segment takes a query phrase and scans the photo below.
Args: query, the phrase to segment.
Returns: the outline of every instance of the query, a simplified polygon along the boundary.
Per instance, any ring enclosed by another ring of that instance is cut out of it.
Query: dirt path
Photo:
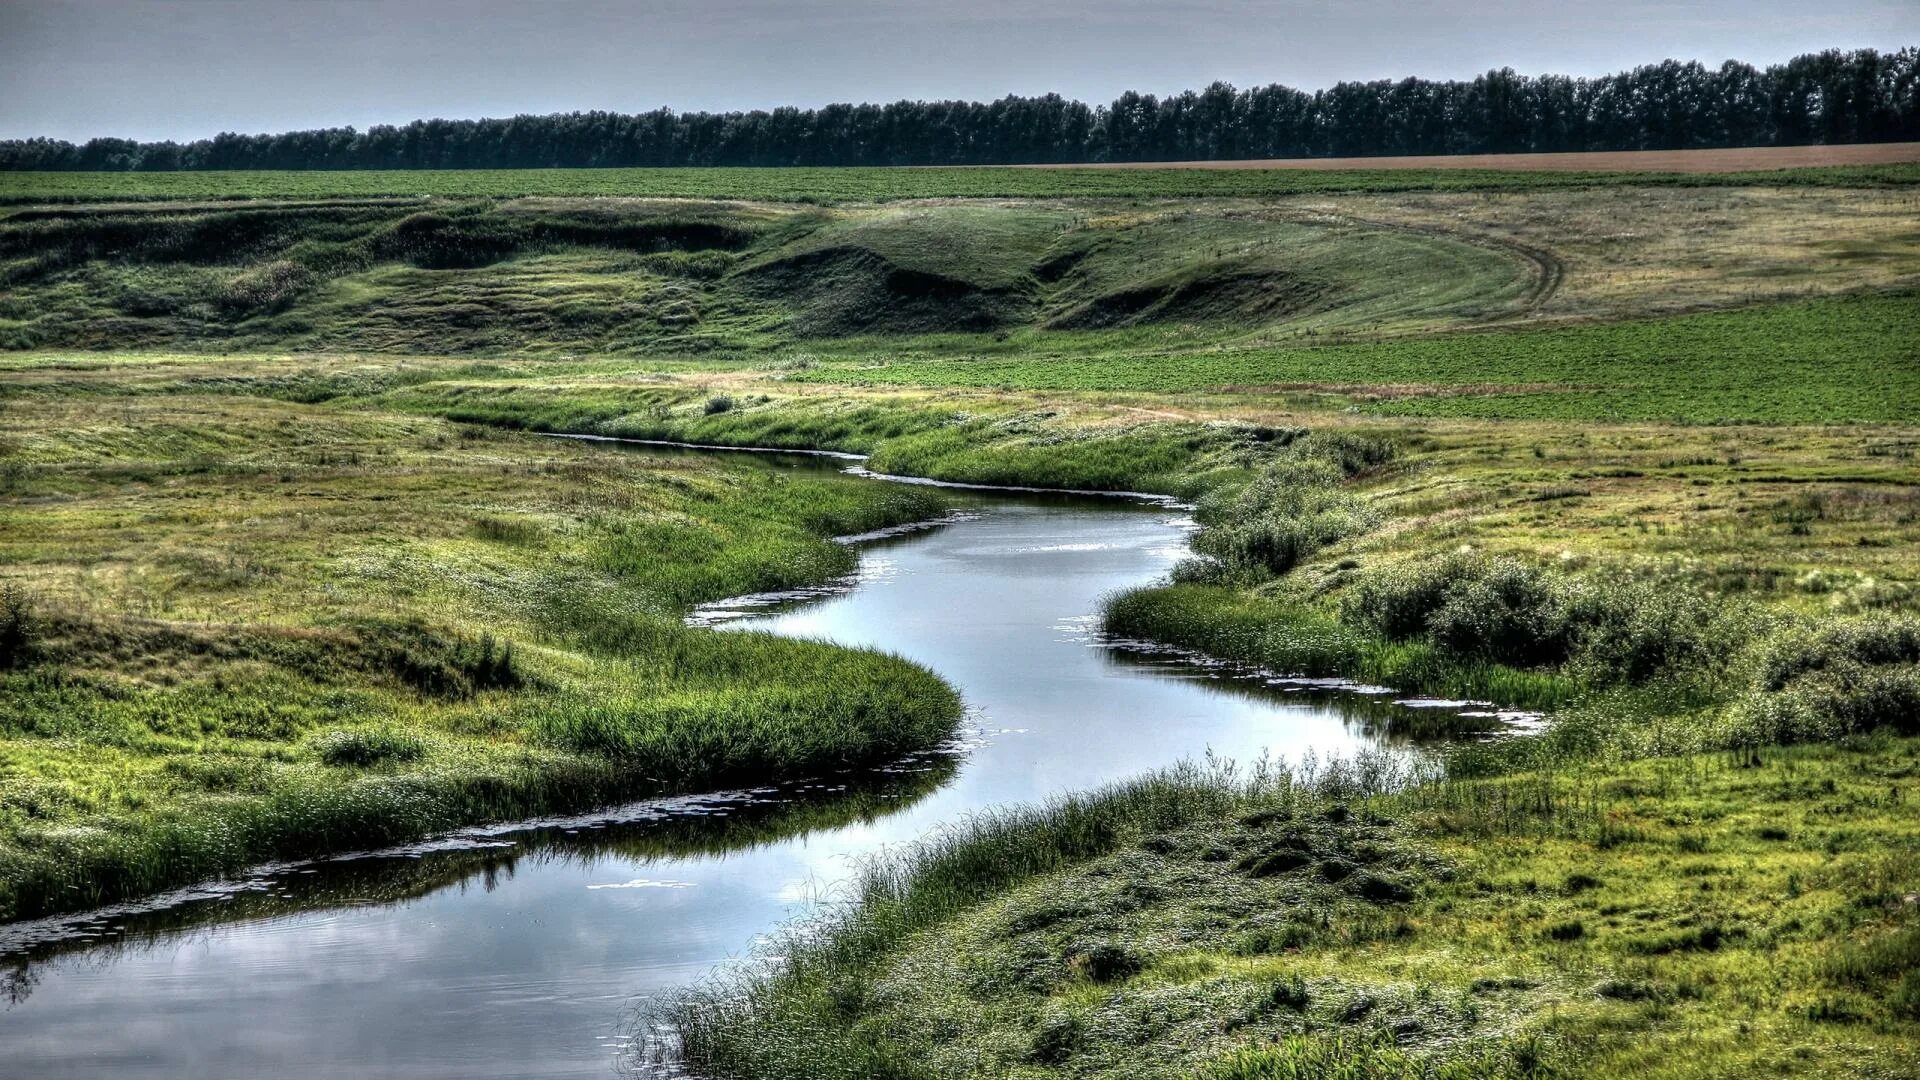
[[[1879,165],[1920,162],[1920,142],[1853,145],[1568,153],[1459,155],[1118,163],[1013,166],[1038,169],[1183,169],[1228,170],[1469,169],[1515,171],[1637,171],[1683,173],[1719,173],[1807,167]]]

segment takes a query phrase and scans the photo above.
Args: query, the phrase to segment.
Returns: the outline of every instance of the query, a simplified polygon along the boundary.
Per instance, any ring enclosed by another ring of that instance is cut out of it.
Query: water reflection
[[[258,924],[336,908],[396,906],[445,890],[492,892],[523,870],[563,865],[583,869],[609,862],[638,871],[662,862],[719,859],[815,832],[871,822],[914,805],[951,779],[960,751],[950,749],[904,758],[881,769],[851,770],[810,780],[739,791],[634,803],[595,814],[467,830],[426,843],[303,863],[266,867],[243,879],[203,884],[145,900],[74,915],[0,925],[0,1004],[12,1009],[31,996],[41,965],[55,958],[83,952],[95,971],[143,950],[181,948],[221,927]],[[591,889],[685,886],[684,882],[638,878],[587,886]]]

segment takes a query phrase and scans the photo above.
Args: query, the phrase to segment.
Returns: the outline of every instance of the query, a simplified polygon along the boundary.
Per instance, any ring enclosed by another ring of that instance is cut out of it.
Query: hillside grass
[[[963,334],[993,339],[1045,331],[1113,350],[1167,329],[1197,343],[1280,325],[1295,335],[1365,330],[1372,333],[1466,325],[1517,313],[1530,290],[1531,263],[1498,244],[1241,203],[940,202],[824,210],[724,202],[518,199],[377,201],[24,210],[0,221],[0,345],[10,348],[168,346],[498,354],[506,351],[735,357],[769,354],[797,341]]]
[[[650,363],[807,363],[863,380],[1185,388],[1242,379],[1317,383],[1318,353],[1291,362],[1303,348],[1341,342],[1385,343],[1467,329],[1623,318],[1912,287],[1920,282],[1920,243],[1912,191],[1820,188],[1650,189],[1644,187],[1271,200],[947,200],[832,208],[673,199],[407,199],[24,208],[0,218],[0,345],[12,348],[170,348],[547,356],[646,356]],[[1414,371],[1439,363],[1444,384],[1474,343],[1446,341],[1406,356]],[[1384,393],[1421,396],[1425,384],[1397,369]],[[1649,342],[1619,342],[1644,363]]]
[[[959,716],[958,698],[931,673],[890,656],[756,634],[689,629],[679,619],[690,605],[739,593],[825,583],[854,569],[856,553],[826,538],[940,515],[940,493],[824,475],[767,473],[744,462],[654,460],[417,417],[244,397],[202,387],[170,394],[8,396],[0,468],[0,584],[0,919],[82,907],[240,869],[252,863],[408,840],[461,824],[601,805],[629,796],[812,773],[925,749],[947,738]]]
[[[1162,197],[1267,197],[1292,194],[1364,191],[1510,190],[1625,184],[1638,186],[1827,185],[1871,187],[1920,183],[1920,166],[1895,164],[1716,174],[1570,172],[1390,169],[1342,171],[952,167],[904,168],[734,168],[292,171],[141,173],[0,172],[0,203],[75,202],[163,199],[348,198],[421,196],[586,196],[720,198],[830,203],[931,198]]]

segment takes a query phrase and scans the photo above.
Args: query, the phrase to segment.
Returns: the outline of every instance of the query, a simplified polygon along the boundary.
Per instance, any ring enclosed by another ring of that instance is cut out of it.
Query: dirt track
[[[1455,169],[1484,169],[1510,171],[1637,171],[1691,173],[1736,172],[1819,166],[1872,165],[1920,162],[1920,142],[1855,145],[1577,153],[1509,154],[1117,163],[1109,164],[1016,166],[1021,168],[1182,169],[1234,170]]]

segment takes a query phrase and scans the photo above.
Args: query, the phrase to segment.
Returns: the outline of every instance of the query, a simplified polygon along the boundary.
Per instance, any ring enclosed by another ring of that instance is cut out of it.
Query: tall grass
[[[1529,670],[1451,652],[1424,641],[1391,641],[1340,621],[1336,615],[1314,607],[1265,599],[1222,586],[1177,584],[1125,591],[1107,599],[1103,609],[1104,629],[1113,636],[1161,642],[1260,667],[1276,674],[1315,677],[1341,677],[1407,692],[1452,695],[1525,708],[1550,708],[1571,702],[1581,694],[1581,683],[1561,672]]]
[[[961,715],[958,697],[934,674],[896,657],[753,633],[723,633],[681,625],[688,606],[738,593],[825,583],[855,568],[859,553],[829,538],[939,516],[948,506],[938,491],[754,468],[751,461],[641,459],[598,448],[265,400],[139,397],[100,440],[47,399],[20,414],[37,444],[84,445],[57,470],[34,470],[26,490],[50,494],[7,539],[15,644],[0,672],[0,749],[10,777],[0,788],[0,920],[94,904],[243,868],[256,861],[389,843],[470,822],[587,807],[624,797],[738,781],[753,783],[883,761],[941,743]],[[95,564],[102,528],[112,533],[126,585],[77,596],[70,583]],[[181,516],[154,518],[135,535],[110,528],[118,505],[146,506],[157,482]],[[202,527],[226,521],[213,551]]]
[[[1404,763],[1384,757],[1341,762],[1302,775],[1261,766],[1241,773],[1229,765],[1184,765],[1088,793],[1063,796],[1043,805],[986,812],[939,831],[915,845],[872,858],[817,917],[787,930],[768,946],[761,973],[721,975],[688,991],[664,1013],[687,1063],[708,1075],[766,1080],[924,1076],[908,1050],[881,1031],[856,1022],[878,968],[910,939],[1012,887],[1187,824],[1258,807],[1281,815],[1319,799],[1359,799],[1403,786],[1410,779]]]

